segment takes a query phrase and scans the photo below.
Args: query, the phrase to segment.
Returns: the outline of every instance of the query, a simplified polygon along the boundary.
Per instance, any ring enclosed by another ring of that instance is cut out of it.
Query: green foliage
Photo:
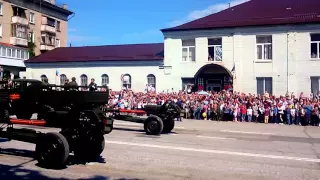
[[[34,42],[28,42],[29,56],[29,58],[31,58],[35,56],[35,51],[34,50],[36,46]]]

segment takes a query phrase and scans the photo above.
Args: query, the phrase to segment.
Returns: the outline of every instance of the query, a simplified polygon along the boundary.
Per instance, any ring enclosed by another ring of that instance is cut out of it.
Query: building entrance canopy
[[[194,78],[197,90],[213,91],[218,92],[222,90],[230,90],[233,88],[232,75],[230,71],[226,68],[221,65],[215,64],[209,64],[200,68],[196,74],[195,74]]]

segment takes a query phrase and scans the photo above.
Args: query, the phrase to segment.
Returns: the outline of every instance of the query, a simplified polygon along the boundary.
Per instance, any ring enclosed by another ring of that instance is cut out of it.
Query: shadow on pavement
[[[41,172],[33,170],[26,169],[22,167],[18,166],[0,165],[0,179],[21,180],[65,180],[69,180],[66,178],[54,178],[48,177],[42,174]],[[87,178],[83,178],[80,180],[107,180],[111,179],[109,177],[99,176],[92,176],[94,177]]]
[[[0,179],[7,180],[5,179],[16,180],[69,180],[69,178],[55,178],[46,176],[40,172],[38,171],[28,169],[24,168],[19,165],[18,166],[0,165]],[[89,178],[81,178],[78,180],[111,180],[111,177],[105,176],[96,175]],[[124,179],[126,178],[114,179],[112,178],[114,180],[140,180],[138,179]]]
[[[28,157],[33,158],[34,156],[34,151],[24,150],[17,149],[11,148],[0,148],[0,154],[4,154],[8,155],[17,156]]]
[[[0,163],[0,179],[3,180],[9,179],[12,180],[69,180],[69,178],[58,178],[48,177],[40,172],[42,171],[31,170],[21,166],[26,163],[22,163],[22,164],[14,166],[6,165],[1,165]],[[17,156],[32,157],[34,152],[26,150],[6,149],[1,149],[0,154],[5,154]],[[76,179],[83,180],[111,180],[111,178],[107,176],[104,176],[96,175],[89,178],[78,178]],[[92,162],[105,163],[104,159],[101,157],[94,161]],[[139,179],[132,179],[120,178],[116,179],[112,178],[114,180],[141,180]],[[68,164],[78,164],[75,162],[71,162]],[[73,161],[72,156],[71,156],[70,160]],[[56,173],[60,176],[59,172]],[[82,163],[85,164],[85,162]],[[63,174],[63,172],[60,173]]]

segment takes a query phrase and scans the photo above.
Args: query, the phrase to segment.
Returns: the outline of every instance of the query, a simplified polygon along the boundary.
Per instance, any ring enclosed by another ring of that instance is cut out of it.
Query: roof
[[[54,9],[69,16],[69,15],[73,14],[73,12],[67,9],[64,9],[64,8],[57,5],[58,4],[53,4],[45,0],[29,0],[29,1],[33,1],[33,3],[38,3],[39,5],[40,1],[41,1],[41,5],[43,6],[43,5]]]
[[[61,62],[77,62],[100,61],[141,61],[145,60],[152,61],[162,61],[164,56],[163,54],[164,50],[164,43],[154,43],[152,44],[138,44],[116,45],[94,46],[72,47],[62,47],[52,50],[29,59],[24,62],[29,63],[38,63]]]
[[[171,28],[163,29],[162,28],[161,32],[176,31],[197,30],[201,30],[218,28],[239,27],[252,26],[275,25],[295,24],[306,23],[320,23],[320,0],[252,0],[242,4],[229,8],[214,14]]]

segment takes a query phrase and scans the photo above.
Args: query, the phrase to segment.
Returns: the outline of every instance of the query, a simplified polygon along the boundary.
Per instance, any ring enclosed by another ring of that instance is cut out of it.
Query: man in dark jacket
[[[89,85],[89,91],[96,91],[97,89],[97,84],[95,83],[95,79],[93,78],[92,77],[91,82]]]
[[[73,90],[77,90],[78,88],[78,84],[77,84],[75,76],[74,78],[73,76],[71,80],[73,80],[68,84],[69,88]]]

